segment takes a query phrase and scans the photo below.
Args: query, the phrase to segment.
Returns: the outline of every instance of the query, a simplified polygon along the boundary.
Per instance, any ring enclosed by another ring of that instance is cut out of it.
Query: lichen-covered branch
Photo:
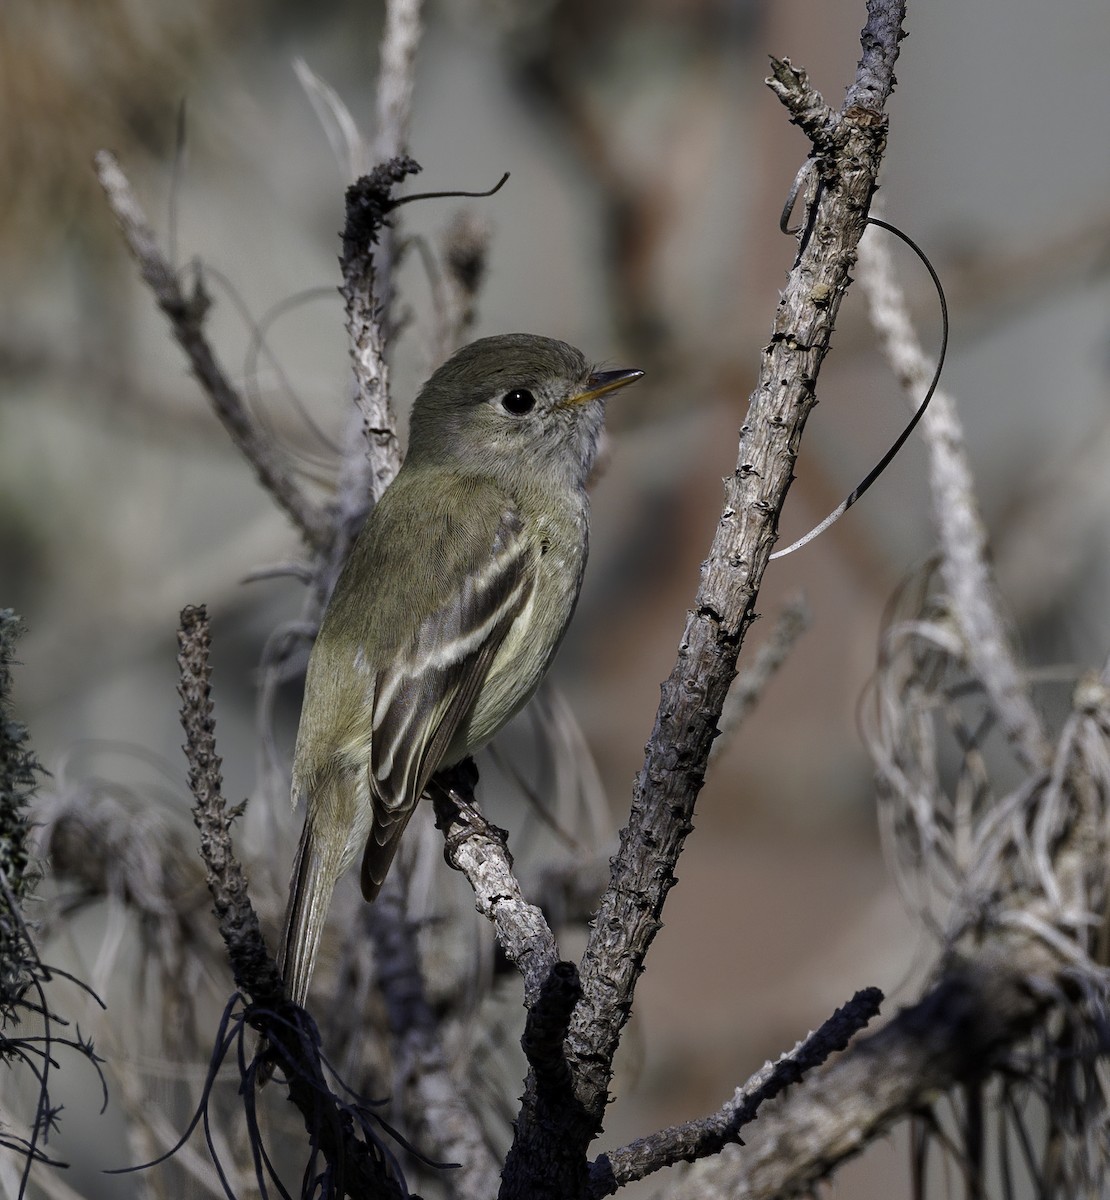
[[[433,779],[432,794],[438,825],[446,838],[445,856],[449,864],[464,873],[474,890],[476,909],[492,922],[502,951],[523,975],[524,1002],[527,1014],[522,1044],[529,1066],[514,1139],[502,1175],[501,1197],[527,1199],[530,1181],[549,1164],[561,1162],[563,1149],[551,1141],[576,1105],[563,1044],[572,1012],[581,992],[575,965],[559,960],[556,940],[539,907],[526,901],[513,872],[504,832],[488,823],[473,804],[473,788],[477,774],[470,759],[457,766],[441,772]],[[584,1154],[577,1165],[575,1189],[564,1195],[581,1195],[587,1180]]]
[[[501,948],[523,975],[525,1007],[536,1003],[559,960],[555,938],[539,907],[527,902],[513,873],[505,832],[485,820],[473,803],[473,786],[477,776],[470,759],[437,774],[430,789],[436,813],[436,823],[446,839],[445,856],[447,863],[464,874],[475,892],[475,908],[493,924]]]
[[[346,216],[340,261],[343,279],[340,291],[344,301],[358,423],[349,429],[340,466],[331,553],[319,574],[315,605],[324,606],[348,551],[370,511],[399,470],[402,457],[390,395],[388,365],[385,353],[387,337],[385,302],[382,297],[382,239],[389,234],[386,219],[395,206],[393,187],[421,168],[408,156],[399,156],[382,163],[350,185],[346,193]]]
[[[249,897],[246,877],[232,847],[230,830],[237,813],[228,809],[222,795],[222,763],[215,746],[215,722],[211,695],[209,658],[210,640],[205,606],[187,606],[182,612],[178,636],[181,708],[181,721],[186,737],[184,749],[189,766],[188,781],[194,800],[193,818],[200,833],[200,850],[207,869],[207,882],[222,936],[227,946],[236,985],[259,1000],[277,1002],[283,996],[283,986],[275,962],[267,955],[258,920]]]
[[[376,286],[374,250],[388,207],[374,208],[375,196],[387,196],[390,188],[420,167],[404,158],[394,167],[380,166],[348,189],[346,226],[341,261],[344,282],[340,290],[345,303],[349,350],[354,372],[356,407],[361,414],[364,439],[365,485],[358,494],[364,505],[363,515],[378,500],[401,465],[401,452],[389,393],[384,330]]]
[[[355,408],[360,418],[360,440],[347,439],[338,488],[338,552],[341,559],[371,507],[375,504],[401,466],[401,453],[390,393],[386,348],[391,332],[390,313],[396,252],[394,231],[384,223],[385,208],[376,224],[364,221],[358,210],[361,189],[373,178],[385,190],[420,168],[407,157],[416,54],[422,33],[421,0],[387,0],[376,93],[376,126],[371,159],[378,166],[351,186],[347,195],[347,218],[341,259],[342,285],[354,385]]]

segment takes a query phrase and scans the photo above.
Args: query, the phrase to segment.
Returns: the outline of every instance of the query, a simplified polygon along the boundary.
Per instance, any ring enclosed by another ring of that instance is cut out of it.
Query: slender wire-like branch
[[[970,668],[986,689],[1001,727],[1028,769],[1044,769],[1052,753],[1039,715],[1033,705],[1028,686],[1007,637],[987,550],[987,536],[978,507],[961,424],[952,396],[938,387],[919,427],[928,449],[933,512],[941,551],[941,572],[953,615],[962,635]],[[914,406],[918,403],[932,373],[932,365],[922,351],[886,240],[872,232],[859,247],[859,279],[869,299],[871,320],[895,375]]]
[[[836,114],[808,84],[804,73],[775,60],[770,85],[810,137],[819,156],[822,182],[776,315],[771,341],[763,351],[760,376],[740,438],[737,467],[726,485],[726,501],[679,647],[678,662],[667,681],[607,892],[603,895],[582,965],[583,995],[573,1015],[566,1046],[577,1104],[563,1116],[558,1163],[545,1162],[543,1178],[505,1179],[501,1195],[569,1196],[583,1189],[579,1162],[602,1124],[614,1056],[650,943],[661,926],[661,913],[692,818],[741,643],[753,618],[757,591],[775,539],[777,520],[789,485],[807,415],[815,402],[815,384],[863,229],[885,144],[886,119],[882,110],[891,89],[904,4],[871,0],[859,75],[844,109]],[[518,1125],[517,1141],[539,1135]]]
[[[281,459],[274,446],[251,417],[244,400],[231,383],[202,329],[210,303],[199,270],[196,276],[192,295],[186,294],[177,275],[159,247],[152,228],[128,180],[111,151],[101,150],[95,156],[95,169],[115,219],[148,287],[169,321],[174,338],[185,352],[196,378],[228,434],[255,471],[255,475],[297,527],[308,546],[319,552],[331,543],[331,529],[326,513],[308,500]]]

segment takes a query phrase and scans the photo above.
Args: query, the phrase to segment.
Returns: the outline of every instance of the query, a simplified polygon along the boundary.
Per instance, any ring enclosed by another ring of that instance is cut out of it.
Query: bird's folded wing
[[[471,710],[497,652],[516,618],[528,602],[535,580],[535,560],[514,510],[506,509],[491,544],[480,547],[445,604],[420,622],[410,642],[377,677],[374,693],[370,762],[370,789],[374,799],[374,818],[363,857],[362,890],[371,898],[381,885],[403,828],[430,777],[439,766],[459,726]]]

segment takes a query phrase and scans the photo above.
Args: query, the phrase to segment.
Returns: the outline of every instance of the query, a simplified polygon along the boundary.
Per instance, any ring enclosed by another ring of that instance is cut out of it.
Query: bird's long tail
[[[300,1007],[304,1005],[338,873],[330,857],[321,853],[314,835],[313,822],[310,816],[305,822],[294,864],[279,960],[279,965],[289,998]]]

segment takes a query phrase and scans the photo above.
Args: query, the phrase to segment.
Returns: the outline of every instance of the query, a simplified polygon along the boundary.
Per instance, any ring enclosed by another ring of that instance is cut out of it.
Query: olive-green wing
[[[307,813],[294,866],[279,962],[290,998],[304,1004],[335,882],[362,848],[362,893],[371,900],[381,887],[406,825],[430,777],[440,765],[462,721],[467,717],[506,634],[532,597],[536,564],[517,513],[502,491],[483,481],[452,478],[431,491],[403,471],[372,514],[338,583],[310,662],[293,772],[293,794],[307,800]],[[382,587],[381,579],[408,579],[409,588]]]
[[[460,724],[472,709],[494,659],[512,625],[529,601],[535,581],[535,562],[519,519],[511,508],[504,509],[492,540],[478,547],[449,600],[420,623],[408,644],[378,675],[374,692],[369,770],[374,813],[363,857],[361,880],[364,895],[371,900],[383,882],[399,838],[432,773],[440,766]]]

